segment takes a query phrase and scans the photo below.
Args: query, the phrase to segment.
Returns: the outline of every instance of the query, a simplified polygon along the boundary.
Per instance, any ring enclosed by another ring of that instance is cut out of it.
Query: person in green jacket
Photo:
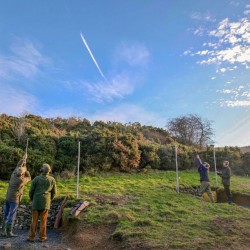
[[[231,204],[232,202],[232,194],[230,188],[231,169],[229,166],[229,161],[224,161],[223,164],[223,168],[221,172],[217,172],[217,173],[222,179],[222,183],[224,187],[224,189],[228,199],[228,203]]]
[[[6,195],[6,201],[5,201],[3,217],[2,224],[2,236],[13,237],[18,236],[13,233],[14,220],[15,221],[17,210],[22,198],[25,185],[31,180],[31,178],[30,174],[27,170],[26,164],[27,154],[25,154],[21,160],[18,163],[10,178],[9,184]]]
[[[40,175],[35,177],[32,182],[29,192],[29,196],[32,203],[32,220],[30,228],[29,233],[28,241],[33,242],[35,241],[36,232],[39,216],[40,218],[40,222],[39,241],[42,242],[47,241],[46,229],[47,225],[47,219],[49,210],[51,205],[51,201],[55,196],[57,192],[55,179],[51,176],[49,174],[51,171],[50,165],[44,163],[40,171],[42,172]]]

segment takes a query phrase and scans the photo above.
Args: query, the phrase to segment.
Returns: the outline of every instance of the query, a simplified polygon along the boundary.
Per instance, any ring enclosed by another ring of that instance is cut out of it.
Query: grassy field
[[[82,176],[80,179],[80,198],[90,201],[90,206],[81,215],[81,219],[90,224],[98,225],[109,224],[116,225],[115,230],[110,237],[116,240],[130,242],[130,243],[137,242],[146,247],[158,249],[247,249],[249,243],[250,233],[250,209],[224,203],[218,203],[212,204],[192,195],[175,192],[176,177],[174,172],[153,172],[142,174],[132,174],[110,173],[93,176]],[[76,195],[76,179],[58,179],[57,182],[59,196],[69,195],[71,197],[68,203],[70,205]],[[179,172],[179,179],[180,187],[186,189],[199,186],[199,177],[197,172]],[[250,178],[244,178],[232,176],[232,191],[246,194],[250,194]],[[7,183],[0,181],[0,202],[3,202],[7,187]],[[28,204],[28,187],[26,187],[23,202]],[[210,173],[212,186],[215,186],[215,177],[213,173]]]

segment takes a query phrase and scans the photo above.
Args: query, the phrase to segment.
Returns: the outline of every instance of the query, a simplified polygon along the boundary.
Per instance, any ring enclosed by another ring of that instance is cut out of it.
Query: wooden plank
[[[54,227],[55,229],[59,228],[61,220],[62,219],[63,209],[65,205],[68,198],[66,195],[60,206],[60,208],[57,214],[56,219],[54,225]]]
[[[76,206],[71,209],[70,214],[73,215],[78,216],[82,210],[83,210],[88,206],[89,206],[90,203],[87,201],[85,201],[81,200]]]

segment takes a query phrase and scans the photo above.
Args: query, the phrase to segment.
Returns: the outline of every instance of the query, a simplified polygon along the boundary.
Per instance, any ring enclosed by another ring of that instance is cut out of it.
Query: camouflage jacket
[[[22,175],[21,176],[16,173],[16,169],[15,169],[11,176],[9,183],[8,189],[6,195],[6,201],[13,202],[19,204],[22,198],[23,194],[24,187],[26,183],[28,183],[31,179],[30,173],[27,171]]]

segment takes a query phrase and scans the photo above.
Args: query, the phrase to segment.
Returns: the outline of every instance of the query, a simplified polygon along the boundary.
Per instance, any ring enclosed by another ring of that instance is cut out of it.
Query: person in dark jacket
[[[18,163],[10,178],[9,184],[6,195],[6,199],[4,207],[3,219],[2,224],[2,236],[13,237],[18,236],[13,233],[13,229],[14,223],[16,217],[17,209],[22,198],[25,185],[31,180],[31,177],[29,171],[27,171],[26,164],[27,154],[25,154],[21,160]]]
[[[51,176],[49,174],[51,171],[50,165],[44,163],[40,171],[43,172],[39,176],[35,177],[32,182],[29,193],[30,200],[32,201],[32,220],[30,228],[29,233],[28,241],[33,242],[35,241],[36,232],[39,216],[40,218],[40,222],[39,241],[42,242],[47,241],[46,229],[47,225],[47,219],[49,210],[51,205],[51,201],[55,196],[57,192],[55,179]]]
[[[229,166],[229,161],[224,161],[223,164],[223,168],[221,172],[217,172],[217,173],[222,179],[222,183],[224,187],[224,189],[228,199],[228,202],[229,204],[232,203],[232,194],[230,188],[231,169]]]
[[[206,162],[202,163],[202,162],[198,154],[197,154],[196,158],[199,164],[198,171],[200,175],[200,181],[201,185],[199,191],[198,190],[198,195],[201,196],[203,195],[206,191],[209,197],[211,202],[214,203],[214,199],[212,194],[211,189],[209,175],[209,171],[210,165],[207,163]]]

